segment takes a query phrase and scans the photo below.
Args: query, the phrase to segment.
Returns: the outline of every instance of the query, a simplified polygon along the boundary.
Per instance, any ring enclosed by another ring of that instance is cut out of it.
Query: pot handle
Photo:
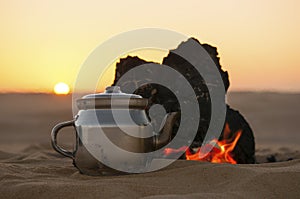
[[[52,130],[51,135],[51,143],[53,148],[59,153],[65,156],[73,159],[75,158],[74,154],[76,150],[72,152],[66,150],[57,145],[57,135],[60,129],[61,129],[68,126],[73,126],[75,129],[75,120],[70,120],[72,121],[68,121],[57,124]],[[77,132],[76,134],[76,141],[77,139]],[[76,132],[76,129],[75,130]]]

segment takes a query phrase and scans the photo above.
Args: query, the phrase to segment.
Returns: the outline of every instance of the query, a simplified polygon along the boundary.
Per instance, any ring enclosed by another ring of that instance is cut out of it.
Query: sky
[[[207,1],[197,0],[183,1],[155,0],[149,1],[143,0],[111,1],[88,0],[84,1],[68,0],[0,0],[0,67],[1,71],[0,86],[0,92],[51,92],[57,82],[65,82],[72,87],[82,64],[93,50],[100,44],[115,35],[138,28],[152,27],[170,29],[191,37],[195,37],[202,43],[208,43],[218,48],[221,64],[229,73],[231,85],[230,91],[273,91],[300,92],[300,11],[300,1],[296,0],[213,0]],[[160,61],[165,53],[148,52],[140,55],[149,60]],[[102,85],[108,84],[113,80],[113,64],[105,75],[107,79]]]

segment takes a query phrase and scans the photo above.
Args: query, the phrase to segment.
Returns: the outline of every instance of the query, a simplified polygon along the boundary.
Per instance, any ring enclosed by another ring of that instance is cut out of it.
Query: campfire
[[[238,131],[233,134],[233,136],[229,136],[231,135],[231,131],[228,124],[226,123],[223,134],[223,139],[219,141],[218,139],[213,139],[210,143],[198,148],[197,150],[188,148],[190,147],[185,146],[181,147],[178,149],[166,148],[164,151],[164,155],[167,157],[180,152],[185,151],[185,156],[186,160],[192,160],[209,162],[216,163],[224,163],[237,164],[237,162],[234,158],[234,156],[232,152],[234,149],[242,133],[242,131]],[[208,147],[210,148],[212,145],[212,149],[209,153],[205,154],[201,154],[202,149]]]
[[[226,107],[225,127],[219,140],[215,139],[203,146],[201,146],[205,137],[210,124],[211,112],[211,100],[208,88],[203,78],[189,62],[175,53],[175,51],[185,51],[187,46],[192,45],[196,41],[205,49],[215,63],[219,71],[223,81],[226,93],[230,85],[228,72],[222,69],[220,62],[220,58],[218,55],[217,48],[207,44],[201,44],[196,38],[191,38],[183,42],[174,50],[170,50],[168,55],[162,59],[162,64],[172,68],[182,74],[192,87],[196,95],[201,113],[197,133],[190,147],[184,146],[179,146],[179,148],[172,148],[164,150],[164,155],[168,158],[173,158],[179,153],[185,152],[185,157],[180,157],[189,160],[194,160],[225,163],[240,164],[251,164],[256,163],[255,154],[255,141],[253,132],[249,124],[239,111],[232,109],[228,104]],[[176,112],[181,112],[180,104],[174,94],[166,87],[156,84],[146,84],[135,91],[134,93],[148,99],[148,105],[146,111],[150,110],[152,105],[158,104],[163,106],[167,113]],[[128,71],[143,64],[154,63],[154,62],[144,60],[138,57],[129,56],[121,59],[116,66],[114,85],[116,85],[120,78]],[[143,78],[135,75],[131,80],[120,85],[124,92],[130,92],[129,87],[137,82],[144,82]],[[172,137],[174,137],[180,125],[179,117],[174,124]],[[206,155],[200,153],[208,147],[213,149]],[[191,126],[191,129],[185,129],[189,132],[193,130]],[[178,76],[173,79],[179,79],[182,77]],[[148,115],[151,120],[156,120],[152,118]],[[152,74],[156,71],[150,71]]]

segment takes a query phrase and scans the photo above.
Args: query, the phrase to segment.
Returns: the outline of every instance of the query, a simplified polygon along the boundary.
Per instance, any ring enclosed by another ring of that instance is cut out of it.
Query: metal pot
[[[74,120],[60,123],[53,128],[51,134],[52,147],[59,153],[72,159],[74,166],[78,168],[81,173],[89,175],[108,175],[122,173],[112,165],[117,165],[123,167],[130,167],[136,165],[131,169],[136,169],[146,167],[152,160],[148,158],[144,158],[120,155],[112,146],[117,147],[125,151],[142,154],[154,151],[169,143],[171,139],[172,128],[178,114],[174,112],[166,115],[164,125],[158,133],[154,131],[152,126],[146,114],[145,110],[148,100],[138,95],[122,93],[119,87],[115,87],[111,86],[106,88],[104,93],[93,94],[87,95],[82,98],[77,100],[77,104],[79,111]],[[57,135],[59,130],[68,126],[73,126],[76,134],[76,146],[74,151],[68,151],[57,145]]]

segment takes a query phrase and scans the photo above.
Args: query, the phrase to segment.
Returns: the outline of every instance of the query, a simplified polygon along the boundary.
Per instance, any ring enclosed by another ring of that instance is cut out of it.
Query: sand
[[[114,176],[103,176],[93,177],[80,174],[72,164],[71,160],[56,153],[50,146],[50,131],[55,124],[72,118],[70,96],[59,97],[50,95],[28,95],[12,94],[0,95],[0,108],[1,112],[0,121],[0,198],[148,198],[300,198],[300,176],[299,133],[298,128],[300,107],[298,103],[300,99],[299,94],[253,93],[233,93],[228,96],[228,101],[232,107],[237,108],[247,119],[255,132],[257,147],[257,159],[262,164],[242,165],[218,164],[179,160],[168,167],[152,173]],[[73,134],[71,128],[64,131],[58,141],[67,148],[72,148]],[[283,162],[267,163],[271,157]]]

